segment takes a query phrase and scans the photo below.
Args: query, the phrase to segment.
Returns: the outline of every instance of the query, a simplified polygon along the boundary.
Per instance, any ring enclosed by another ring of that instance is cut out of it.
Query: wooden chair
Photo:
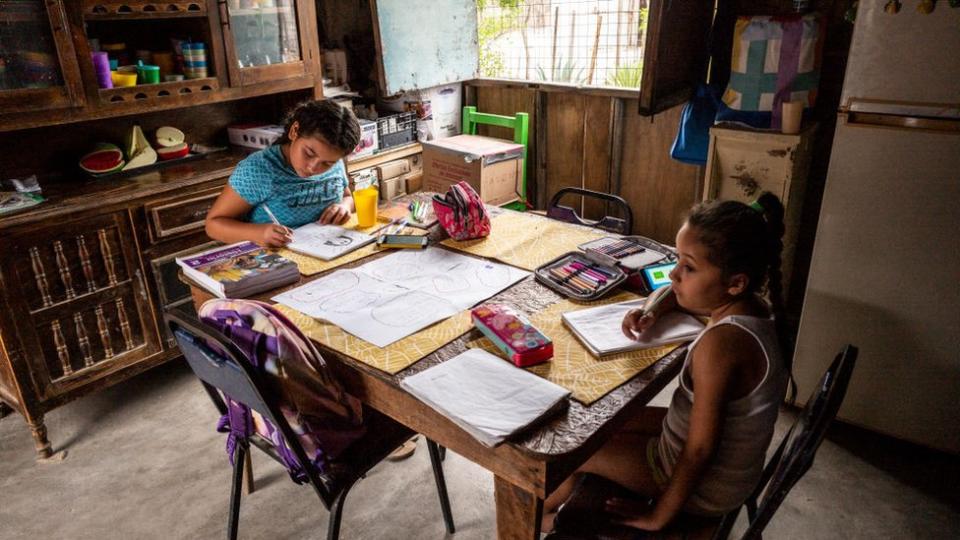
[[[597,228],[618,234],[627,235],[631,234],[633,222],[632,210],[627,202],[621,197],[606,193],[581,188],[567,187],[559,190],[551,199],[546,212],[547,217],[570,223],[589,226]],[[609,210],[610,205],[618,209],[623,218],[607,215],[596,221],[582,218],[574,208],[559,204],[562,197],[569,194],[602,200],[607,203]]]
[[[509,116],[478,112],[474,106],[464,106],[462,112],[462,130],[463,134],[477,135],[478,125],[489,125],[507,128],[513,130],[513,142],[523,145],[522,155],[523,163],[520,194],[520,200],[503,206],[518,211],[525,211],[527,207],[526,173],[527,165],[529,129],[529,113],[517,113],[513,116]]]
[[[267,379],[254,370],[234,343],[212,328],[176,314],[166,313],[165,318],[187,361],[222,415],[227,409],[220,392],[258,412],[279,430],[287,444],[302,465],[310,462],[302,445],[279,409],[278,397]],[[327,535],[328,540],[336,540],[339,536],[343,503],[351,487],[380,461],[414,435],[411,430],[373,409],[365,408],[363,412],[367,433],[328,465],[326,473],[321,474],[312,467],[305,467],[308,481],[324,505],[331,513]],[[232,540],[237,537],[243,468],[250,444],[255,445],[277,461],[281,461],[273,445],[257,434],[239,442],[234,458],[234,468],[227,536]],[[442,514],[448,533],[453,534],[455,530],[446,489],[439,450],[435,442],[427,440],[428,448],[439,495]],[[214,351],[207,343],[215,343],[225,354]]]
[[[817,388],[765,467],[757,487],[745,503],[748,516],[748,528],[740,539],[747,540],[762,539],[761,534],[790,490],[810,468],[827,429],[835,417],[845,395],[858,353],[857,347],[846,344],[823,376]],[[640,496],[605,478],[590,474],[583,475],[570,498],[557,515],[555,532],[548,536],[548,540],[631,540],[669,538],[727,540],[740,511],[740,507],[717,519],[683,515],[665,530],[657,533],[647,533],[612,523],[603,510],[605,501],[612,497],[640,499]]]

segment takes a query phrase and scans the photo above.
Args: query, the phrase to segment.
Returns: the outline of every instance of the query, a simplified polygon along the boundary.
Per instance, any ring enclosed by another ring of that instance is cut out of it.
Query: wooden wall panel
[[[583,142],[584,146],[582,176],[582,187],[610,194],[614,189],[610,177],[612,166],[612,154],[611,127],[614,98],[595,96],[584,96],[583,114],[584,118]],[[593,199],[584,199],[582,216],[592,219],[599,219],[607,213],[607,204]]]
[[[535,184],[534,158],[545,162],[546,201],[562,187],[581,187],[607,192],[616,192],[611,185],[611,170],[616,169],[612,162],[615,146],[619,143],[622,157],[620,164],[619,194],[627,200],[634,214],[634,233],[639,234],[672,244],[685,212],[699,197],[700,168],[673,161],[669,156],[669,150],[675,136],[681,110],[680,106],[650,118],[637,115],[637,100],[625,99],[621,109],[622,136],[620,141],[611,141],[611,124],[615,98],[568,92],[545,92],[547,119],[538,122],[535,113],[536,89],[479,86],[475,88],[478,110],[502,114],[523,111],[531,113],[530,145],[534,147],[536,129],[545,128],[545,148],[531,150],[532,158],[528,164],[528,187]],[[480,134],[504,138],[512,137],[509,131],[501,128],[481,128]],[[584,215],[597,218],[605,208],[589,204]],[[577,199],[572,196],[566,203],[580,209]]]
[[[582,187],[584,161],[585,105],[588,97],[574,93],[548,93],[547,98],[547,147],[544,151],[546,159],[546,198],[547,202],[562,187]],[[568,205],[576,204],[571,201]]]
[[[701,167],[684,164],[670,158],[669,151],[676,134],[682,106],[678,106],[652,117],[643,117],[636,114],[637,106],[636,100],[628,100],[624,107],[623,156],[621,167],[621,189],[619,194],[629,202],[634,214],[634,232],[672,245],[677,231],[682,222],[684,214],[699,197],[697,190],[701,173]]]

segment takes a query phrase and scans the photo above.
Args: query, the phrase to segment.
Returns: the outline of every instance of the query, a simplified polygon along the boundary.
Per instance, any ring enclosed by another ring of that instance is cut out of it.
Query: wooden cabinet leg
[[[543,500],[500,477],[495,477],[495,495],[497,530],[497,539],[502,540],[538,540],[540,532],[543,507]]]
[[[38,415],[26,418],[29,425],[35,442],[35,447],[38,454],[38,459],[44,460],[50,458],[53,454],[51,445],[47,437],[47,432],[43,415]]]

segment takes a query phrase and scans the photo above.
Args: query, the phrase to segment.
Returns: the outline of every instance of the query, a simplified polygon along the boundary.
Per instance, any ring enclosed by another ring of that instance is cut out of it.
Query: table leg
[[[543,508],[543,501],[534,494],[516,486],[496,475],[495,480],[495,496],[497,527],[497,539],[502,540],[538,540],[540,531]]]

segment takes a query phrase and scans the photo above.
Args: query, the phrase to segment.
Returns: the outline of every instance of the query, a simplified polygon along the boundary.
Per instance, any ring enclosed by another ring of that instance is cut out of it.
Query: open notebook
[[[454,422],[487,447],[493,447],[511,435],[525,429],[566,406],[569,391],[532,373],[516,367],[504,360],[482,349],[469,349],[456,357],[404,379],[400,384],[410,393]]]
[[[376,236],[335,225],[322,225],[318,223],[309,223],[293,230],[292,241],[285,247],[293,251],[324,260],[331,260],[375,241]]]
[[[629,310],[643,307],[645,298],[563,313],[562,321],[592,354],[599,357],[622,352],[647,348],[668,344],[692,340],[703,330],[704,324],[689,314],[673,311],[660,316],[654,326],[646,331],[639,341],[632,340],[623,335],[621,328],[623,318]]]

